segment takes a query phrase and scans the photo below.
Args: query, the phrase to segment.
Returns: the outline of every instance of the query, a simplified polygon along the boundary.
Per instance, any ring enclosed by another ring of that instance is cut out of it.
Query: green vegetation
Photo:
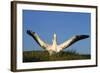
[[[54,61],[67,60],[80,60],[85,59],[89,59],[92,57],[88,54],[79,54],[74,51],[63,51],[59,53],[55,54],[51,56],[49,56],[48,52],[44,51],[24,51],[23,54],[23,62],[34,62],[47,61]]]

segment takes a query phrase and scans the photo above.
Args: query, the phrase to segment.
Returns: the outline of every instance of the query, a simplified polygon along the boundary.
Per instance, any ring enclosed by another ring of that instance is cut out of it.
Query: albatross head
[[[56,33],[54,33],[53,38],[53,42],[57,42],[57,38]]]
[[[54,39],[56,39],[56,33],[54,33]]]
[[[57,38],[56,33],[54,33],[53,38],[53,45],[55,49],[57,45]]]

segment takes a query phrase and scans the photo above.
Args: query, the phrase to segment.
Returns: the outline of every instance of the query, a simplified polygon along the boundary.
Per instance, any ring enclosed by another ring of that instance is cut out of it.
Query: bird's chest
[[[57,52],[57,46],[53,45],[49,47],[48,50],[53,52]]]
[[[57,46],[56,45],[52,45],[50,49],[51,51],[57,53],[58,51]]]

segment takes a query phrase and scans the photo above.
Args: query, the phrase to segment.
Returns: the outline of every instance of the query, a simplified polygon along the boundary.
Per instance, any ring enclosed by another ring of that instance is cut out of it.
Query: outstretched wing
[[[45,49],[47,48],[48,44],[45,43],[36,33],[31,31],[32,30],[27,30],[27,34],[29,34],[40,46]]]
[[[68,40],[63,43],[59,45],[58,46],[58,47],[63,49],[69,47],[70,46],[76,42],[80,40],[85,39],[89,37],[89,35],[77,35],[75,36],[74,36]]]

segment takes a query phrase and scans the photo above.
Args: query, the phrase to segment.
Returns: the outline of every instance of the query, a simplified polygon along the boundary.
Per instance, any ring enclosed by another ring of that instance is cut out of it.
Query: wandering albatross
[[[41,47],[47,51],[48,51],[49,55],[53,55],[52,54],[61,52],[63,49],[67,48],[76,42],[80,40],[85,39],[89,37],[89,35],[78,35],[74,36],[68,40],[63,43],[59,45],[57,43],[57,37],[55,33],[54,32],[53,39],[52,43],[53,42],[52,44],[48,44],[42,40],[39,36],[39,35],[34,32],[30,31],[32,30],[27,30],[27,34],[31,36],[39,45]]]

